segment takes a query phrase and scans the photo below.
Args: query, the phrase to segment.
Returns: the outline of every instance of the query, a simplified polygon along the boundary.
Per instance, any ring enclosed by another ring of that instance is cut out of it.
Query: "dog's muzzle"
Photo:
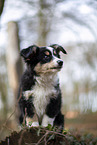
[[[51,69],[55,69],[60,70],[61,69],[63,65],[63,61],[61,60],[57,60],[56,63],[57,63],[56,66],[51,68]]]

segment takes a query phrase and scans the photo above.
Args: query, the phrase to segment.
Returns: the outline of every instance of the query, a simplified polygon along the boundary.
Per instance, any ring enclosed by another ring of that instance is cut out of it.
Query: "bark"
[[[39,4],[38,19],[38,38],[37,42],[39,46],[43,46],[44,44],[44,47],[47,43],[47,37],[49,32],[50,32],[52,20],[53,13],[52,12],[52,6],[50,5],[48,5],[47,1],[41,0],[39,0]]]
[[[5,0],[0,0],[0,16],[1,16],[4,6],[4,4]]]
[[[17,91],[19,84],[20,77],[22,72],[22,62],[21,62],[19,50],[20,50],[19,41],[18,30],[18,26],[16,22],[9,22],[8,25],[8,44],[6,52],[7,64],[8,71],[8,75],[9,83],[12,89],[15,96],[17,95]]]

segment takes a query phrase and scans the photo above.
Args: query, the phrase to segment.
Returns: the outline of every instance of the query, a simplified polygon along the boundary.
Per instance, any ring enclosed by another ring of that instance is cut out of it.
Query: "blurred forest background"
[[[96,114],[95,117],[97,119],[97,65],[97,0],[61,0],[7,0],[0,0],[0,124],[1,132],[2,136],[13,130],[17,127],[16,115],[17,101],[16,99],[18,87],[21,75],[24,69],[24,65],[20,58],[19,53],[20,49],[22,49],[34,44],[41,46],[48,45],[55,43],[62,45],[67,51],[69,55],[61,56],[64,61],[64,66],[62,70],[59,74],[63,97],[63,112],[66,116],[67,119],[76,117],[79,115],[83,115],[83,113],[85,118],[87,116],[84,114]],[[97,132],[97,123],[96,121],[94,127]],[[94,118],[89,116],[89,118],[86,123],[90,120]]]

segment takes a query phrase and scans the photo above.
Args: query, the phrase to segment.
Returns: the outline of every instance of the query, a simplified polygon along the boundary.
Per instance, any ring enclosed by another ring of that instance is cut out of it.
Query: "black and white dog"
[[[60,51],[66,54],[65,48],[64,50],[62,46],[55,44],[48,47],[39,47],[35,45],[33,45],[25,49],[21,50],[20,54],[24,59],[27,65],[27,68],[22,77],[18,96],[19,101],[19,105],[21,113],[20,117],[19,118],[20,123],[22,124],[26,113],[26,117],[27,116],[32,118],[36,112],[38,119],[38,121],[39,125],[46,126],[49,124],[56,126],[62,130],[64,126],[64,117],[61,112],[61,92],[59,84],[58,75],[58,73],[61,69],[63,65],[63,61],[60,58]]]

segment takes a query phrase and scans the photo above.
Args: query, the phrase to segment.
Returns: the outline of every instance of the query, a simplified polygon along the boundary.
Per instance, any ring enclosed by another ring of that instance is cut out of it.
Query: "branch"
[[[7,129],[12,130],[10,129],[6,126],[7,123],[10,119],[15,113],[18,105],[18,103],[22,96],[22,89],[21,87],[20,95],[15,105],[14,111],[12,112],[3,125],[0,132],[0,137],[2,133],[4,128],[6,127]]]

